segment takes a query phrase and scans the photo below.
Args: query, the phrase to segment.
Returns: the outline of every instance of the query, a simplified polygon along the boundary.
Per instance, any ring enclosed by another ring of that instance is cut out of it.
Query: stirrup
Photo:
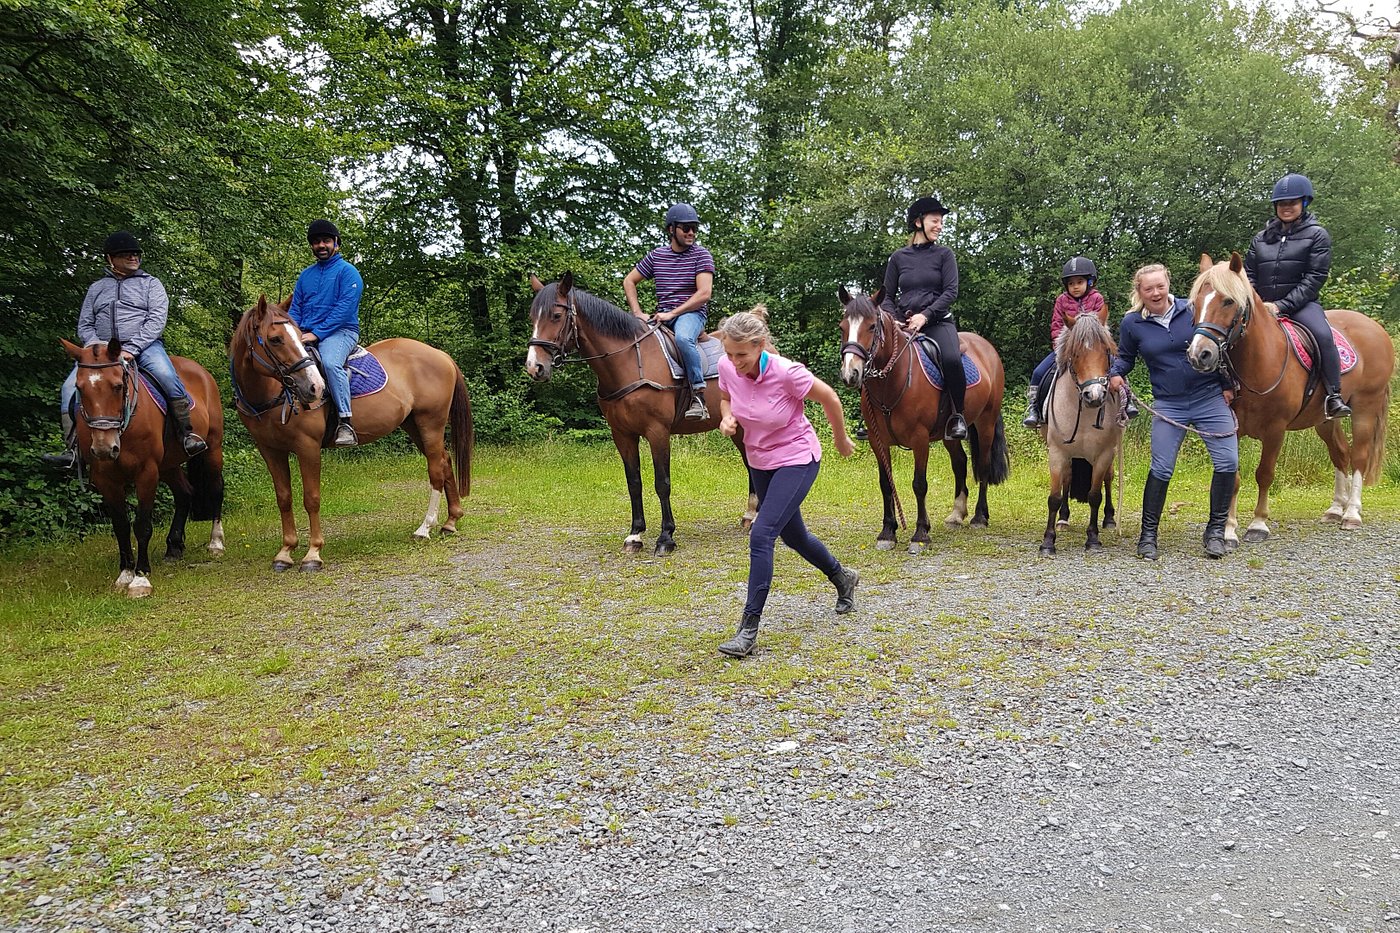
[[[949,417],[945,427],[945,440],[955,440],[960,441],[966,439],[968,433],[965,419],[961,413],[955,412]]]
[[[53,469],[64,472],[70,472],[76,470],[78,463],[78,456],[75,447],[70,447],[57,454],[43,454],[40,459],[45,465]]]
[[[1331,393],[1326,396],[1324,403],[1324,414],[1327,419],[1331,420],[1348,417],[1352,414],[1352,410],[1343,400],[1340,393]]]
[[[201,436],[191,430],[190,432],[184,435],[182,439],[182,446],[187,456],[195,456],[204,452],[208,449],[208,444]]]
[[[709,417],[709,413],[703,399],[697,396],[693,399],[684,416],[686,420],[704,420]]]
[[[343,447],[353,447],[358,445],[358,438],[355,431],[349,422],[342,421],[337,428],[334,440],[334,446],[338,448]]]

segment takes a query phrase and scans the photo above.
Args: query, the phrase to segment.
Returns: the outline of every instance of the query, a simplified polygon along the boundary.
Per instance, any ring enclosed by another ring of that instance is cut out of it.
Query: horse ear
[[[60,338],[61,343],[66,353],[76,361],[81,359],[84,349],[65,339]]]
[[[843,305],[849,304],[851,300],[851,295],[843,284],[838,290],[838,297]]]
[[[287,313],[289,311],[292,301],[293,296],[290,294],[278,305],[283,313]]]
[[[114,335],[108,342],[106,346],[106,351],[109,359],[114,361],[120,359],[122,351],[122,345],[119,337]]]
[[[1244,267],[1243,259],[1238,251],[1232,251],[1230,259],[1230,263],[1229,267],[1232,272],[1239,273],[1243,271]]]
[[[544,284],[538,277],[533,274],[529,275],[529,283],[533,293],[538,293],[543,289]]]
[[[261,319],[266,313],[268,302],[268,298],[266,294],[260,294],[258,301],[251,310],[255,319]]]
[[[1213,262],[1211,258],[1208,254],[1203,252],[1200,257],[1199,268],[1199,272],[1205,272],[1213,266]]]
[[[557,292],[558,296],[565,296],[572,291],[574,284],[574,279],[572,271],[566,271],[559,281]]]
[[[886,293],[882,285],[871,297],[872,302],[878,309],[882,302]]]

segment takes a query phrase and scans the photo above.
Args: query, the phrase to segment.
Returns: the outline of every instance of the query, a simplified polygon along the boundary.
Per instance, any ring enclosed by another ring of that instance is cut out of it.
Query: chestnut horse
[[[1252,544],[1268,538],[1268,495],[1286,431],[1314,428],[1326,445],[1335,471],[1334,498],[1321,519],[1352,530],[1362,526],[1361,499],[1363,484],[1374,484],[1380,476],[1385,454],[1390,386],[1395,367],[1394,345],[1384,328],[1366,315],[1348,310],[1327,310],[1326,315],[1333,330],[1345,336],[1357,353],[1357,364],[1342,376],[1342,394],[1352,409],[1350,442],[1340,423],[1323,417],[1323,392],[1314,390],[1309,374],[1290,348],[1290,341],[1277,317],[1269,313],[1245,275],[1241,255],[1235,251],[1227,262],[1214,263],[1203,253],[1199,273],[1189,293],[1198,323],[1187,351],[1192,366],[1205,373],[1225,367],[1239,387],[1233,405],[1241,434],[1261,440],[1260,460],[1255,475],[1259,493],[1253,519],[1244,538]],[[1225,534],[1228,546],[1238,546],[1236,507],[1239,487],[1238,479]]]
[[[309,517],[309,548],[299,565],[303,571],[321,570],[324,541],[320,520],[322,448],[327,444],[327,392],[325,382],[302,341],[300,329],[287,317],[290,299],[280,305],[263,296],[239,321],[229,345],[229,358],[239,416],[254,440],[272,476],[281,520],[283,544],[273,561],[274,572],[289,570],[298,538],[293,514],[289,455],[296,454],[302,482],[303,506]],[[461,372],[447,353],[415,340],[394,337],[369,346],[389,378],[383,389],[354,402],[354,427],[362,444],[380,439],[401,426],[427,460],[430,488],[427,512],[413,536],[426,541],[438,519],[441,496],[446,493],[449,517],[441,526],[442,534],[454,533],[463,511],[460,500],[470,492],[470,466],[474,435],[469,395]],[[450,427],[452,442],[450,458],[444,435]],[[456,459],[457,477],[454,481],[452,459]]]
[[[926,510],[927,466],[931,435],[942,436],[948,412],[940,407],[942,392],[923,372],[915,342],[880,305],[883,288],[870,297],[849,293],[843,286],[838,293],[844,307],[841,377],[846,385],[860,388],[862,411],[872,447],[880,463],[880,483],[884,507],[883,526],[876,542],[877,549],[888,550],[897,544],[890,448],[895,444],[912,450],[914,458],[913,488],[918,502],[918,517],[908,552],[918,554],[929,541],[929,518]],[[1001,410],[1004,386],[1004,367],[994,347],[977,333],[959,332],[961,350],[980,370],[982,379],[966,391],[964,416],[967,420],[974,478],[979,482],[979,498],[970,524],[975,527],[988,525],[987,486],[1000,484],[1009,477],[1010,465]],[[968,518],[967,458],[960,441],[945,440],[955,479],[955,503],[944,524],[957,528]]]
[[[1056,345],[1056,374],[1050,392],[1045,430],[1050,476],[1047,524],[1039,551],[1043,557],[1055,554],[1057,515],[1070,497],[1089,503],[1089,518],[1085,548],[1090,551],[1101,550],[1098,522],[1099,508],[1110,480],[1116,451],[1123,432],[1123,400],[1119,393],[1108,390],[1109,369],[1118,349],[1109,331],[1095,315],[1081,314],[1073,326],[1062,331]],[[1107,512],[1104,527],[1110,527]]]
[[[631,530],[624,540],[625,553],[640,553],[645,529],[639,443],[645,437],[652,453],[655,492],[660,502],[663,523],[653,552],[661,557],[675,550],[675,524],[670,502],[670,445],[672,435],[704,433],[719,427],[720,401],[717,380],[708,380],[705,395],[709,417],[704,420],[684,420],[679,400],[684,381],[675,379],[661,347],[659,332],[623,309],[576,287],[570,271],[557,282],[546,285],[533,275],[529,280],[535,295],[531,309],[533,328],[525,363],[526,372],[536,381],[548,381],[555,367],[575,359],[588,362],[598,380],[598,401],[623,464],[632,510]],[[748,507],[740,524],[747,529],[757,512],[757,499],[750,480]],[[742,431],[733,439],[743,457]]]
[[[172,490],[175,505],[164,558],[169,562],[184,557],[186,519],[213,521],[208,549],[216,557],[225,551],[221,518],[224,491],[222,442],[224,434],[223,408],[218,386],[208,371],[190,359],[171,355],[171,361],[192,398],[191,427],[206,440],[209,449],[189,459],[178,437],[166,430],[166,418],[140,376],[134,361],[123,357],[120,341],[81,348],[63,339],[64,350],[78,363],[78,416],[76,422],[78,451],[88,466],[90,481],[102,496],[120,552],[120,571],[114,587],[134,599],[151,595],[149,544],[152,533],[152,514],[158,483],[164,481]],[[127,487],[134,487],[137,501],[135,528],[137,547],[133,556],[126,493]]]

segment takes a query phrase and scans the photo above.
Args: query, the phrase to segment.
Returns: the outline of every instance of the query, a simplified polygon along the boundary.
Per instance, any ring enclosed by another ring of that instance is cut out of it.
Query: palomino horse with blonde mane
[[[82,348],[64,339],[61,344],[78,365],[77,449],[89,468],[90,480],[103,499],[120,552],[120,568],[115,589],[135,599],[153,593],[149,552],[154,502],[159,482],[164,481],[172,490],[175,508],[167,538],[166,561],[184,557],[186,519],[213,521],[208,549],[213,556],[221,556],[225,548],[221,517],[224,490],[223,459],[224,414],[218,385],[208,371],[190,359],[171,355],[171,361],[192,398],[191,427],[206,440],[209,448],[191,459],[170,430],[155,388],[139,375],[135,362],[123,355],[119,339]],[[137,502],[135,528],[137,548],[133,556],[126,490],[133,486]]]
[[[841,288],[838,293],[844,307],[841,377],[846,385],[860,388],[862,412],[878,462],[884,521],[876,542],[877,549],[892,549],[896,543],[895,498],[890,450],[895,444],[912,450],[914,461],[913,487],[919,508],[909,553],[919,553],[929,541],[930,523],[926,508],[927,468],[931,436],[942,437],[950,408],[941,404],[942,393],[921,364],[922,352],[889,313],[880,308],[883,288],[870,297]],[[980,379],[970,380],[964,403],[974,477],[979,482],[979,497],[970,524],[975,527],[988,525],[987,486],[1001,483],[1009,476],[1010,466],[1001,411],[1004,386],[1004,369],[996,349],[975,333],[959,332],[962,355],[976,366]],[[955,503],[944,524],[955,528],[968,519],[967,457],[960,441],[945,440],[955,479]]]
[[[1085,548],[1090,551],[1101,550],[1098,521],[1099,509],[1109,482],[1116,449],[1123,433],[1123,401],[1119,393],[1108,389],[1109,368],[1116,353],[1116,345],[1109,330],[1093,315],[1080,315],[1073,326],[1062,331],[1056,345],[1056,375],[1050,391],[1045,425],[1050,477],[1047,524],[1039,551],[1042,556],[1054,555],[1059,511],[1069,498],[1088,502],[1090,511]]]
[[[1384,460],[1391,378],[1395,368],[1394,347],[1385,329],[1366,315],[1348,310],[1329,310],[1325,313],[1335,334],[1355,351],[1355,362],[1342,375],[1342,395],[1352,409],[1350,442],[1339,422],[1323,418],[1323,393],[1316,390],[1316,379],[1299,360],[1279,319],[1264,308],[1264,303],[1245,275],[1242,257],[1235,251],[1227,262],[1213,263],[1208,255],[1201,256],[1200,272],[1189,294],[1197,325],[1187,352],[1192,366],[1205,373],[1225,367],[1239,387],[1233,406],[1239,425],[1239,434],[1261,440],[1260,462],[1255,474],[1259,492],[1254,517],[1245,534],[1245,541],[1255,543],[1268,538],[1268,494],[1286,431],[1314,428],[1327,446],[1335,472],[1334,499],[1321,518],[1350,530],[1360,528],[1362,484],[1375,484]],[[1238,479],[1225,534],[1228,546],[1237,546]]]
[[[302,480],[303,504],[309,519],[309,548],[299,565],[304,572],[321,569],[324,540],[320,520],[321,454],[335,428],[335,417],[328,418],[326,383],[302,340],[300,330],[287,315],[290,299],[280,305],[263,296],[239,321],[228,349],[239,416],[255,441],[273,479],[284,542],[273,562],[274,572],[290,569],[298,539],[293,515],[289,455],[296,455]],[[469,395],[463,377],[450,355],[416,340],[396,338],[378,342],[367,348],[383,368],[387,380],[381,389],[354,402],[354,427],[362,444],[377,440],[402,427],[427,460],[430,488],[428,511],[413,537],[427,539],[438,520],[441,497],[446,494],[449,518],[441,524],[442,534],[454,533],[463,511],[460,499],[469,493],[473,429]],[[445,435],[450,427],[452,442],[450,458]],[[456,461],[457,477],[454,481],[452,459]]]
[[[660,341],[671,338],[608,301],[575,287],[573,274],[567,271],[557,283],[544,284],[532,274],[529,281],[535,294],[530,311],[533,325],[524,368],[535,381],[549,381],[555,368],[573,361],[587,361],[598,381],[597,399],[623,463],[632,516],[630,531],[624,540],[624,553],[639,553],[645,528],[639,442],[645,437],[652,454],[655,493],[661,505],[662,527],[653,549],[656,556],[668,555],[675,549],[675,524],[670,501],[670,447],[672,435],[704,433],[719,427],[720,401],[717,380],[708,380],[705,396],[709,417],[703,420],[684,420],[680,394],[689,388],[674,375]],[[750,527],[757,510],[757,498],[750,479],[747,509],[740,522],[743,529]],[[742,430],[733,439],[743,457]]]

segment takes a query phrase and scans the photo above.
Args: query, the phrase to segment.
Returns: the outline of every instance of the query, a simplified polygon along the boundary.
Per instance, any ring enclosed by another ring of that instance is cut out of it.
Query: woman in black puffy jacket
[[[1275,183],[1271,199],[1274,213],[1264,229],[1254,237],[1245,259],[1245,270],[1249,279],[1266,303],[1266,309],[1281,317],[1289,318],[1310,331],[1317,345],[1321,376],[1326,388],[1324,411],[1328,419],[1346,417],[1352,413],[1341,397],[1339,358],[1331,329],[1319,300],[1319,294],[1329,275],[1331,256],[1331,238],[1327,231],[1307,209],[1314,196],[1311,181],[1301,174],[1288,174]]]

